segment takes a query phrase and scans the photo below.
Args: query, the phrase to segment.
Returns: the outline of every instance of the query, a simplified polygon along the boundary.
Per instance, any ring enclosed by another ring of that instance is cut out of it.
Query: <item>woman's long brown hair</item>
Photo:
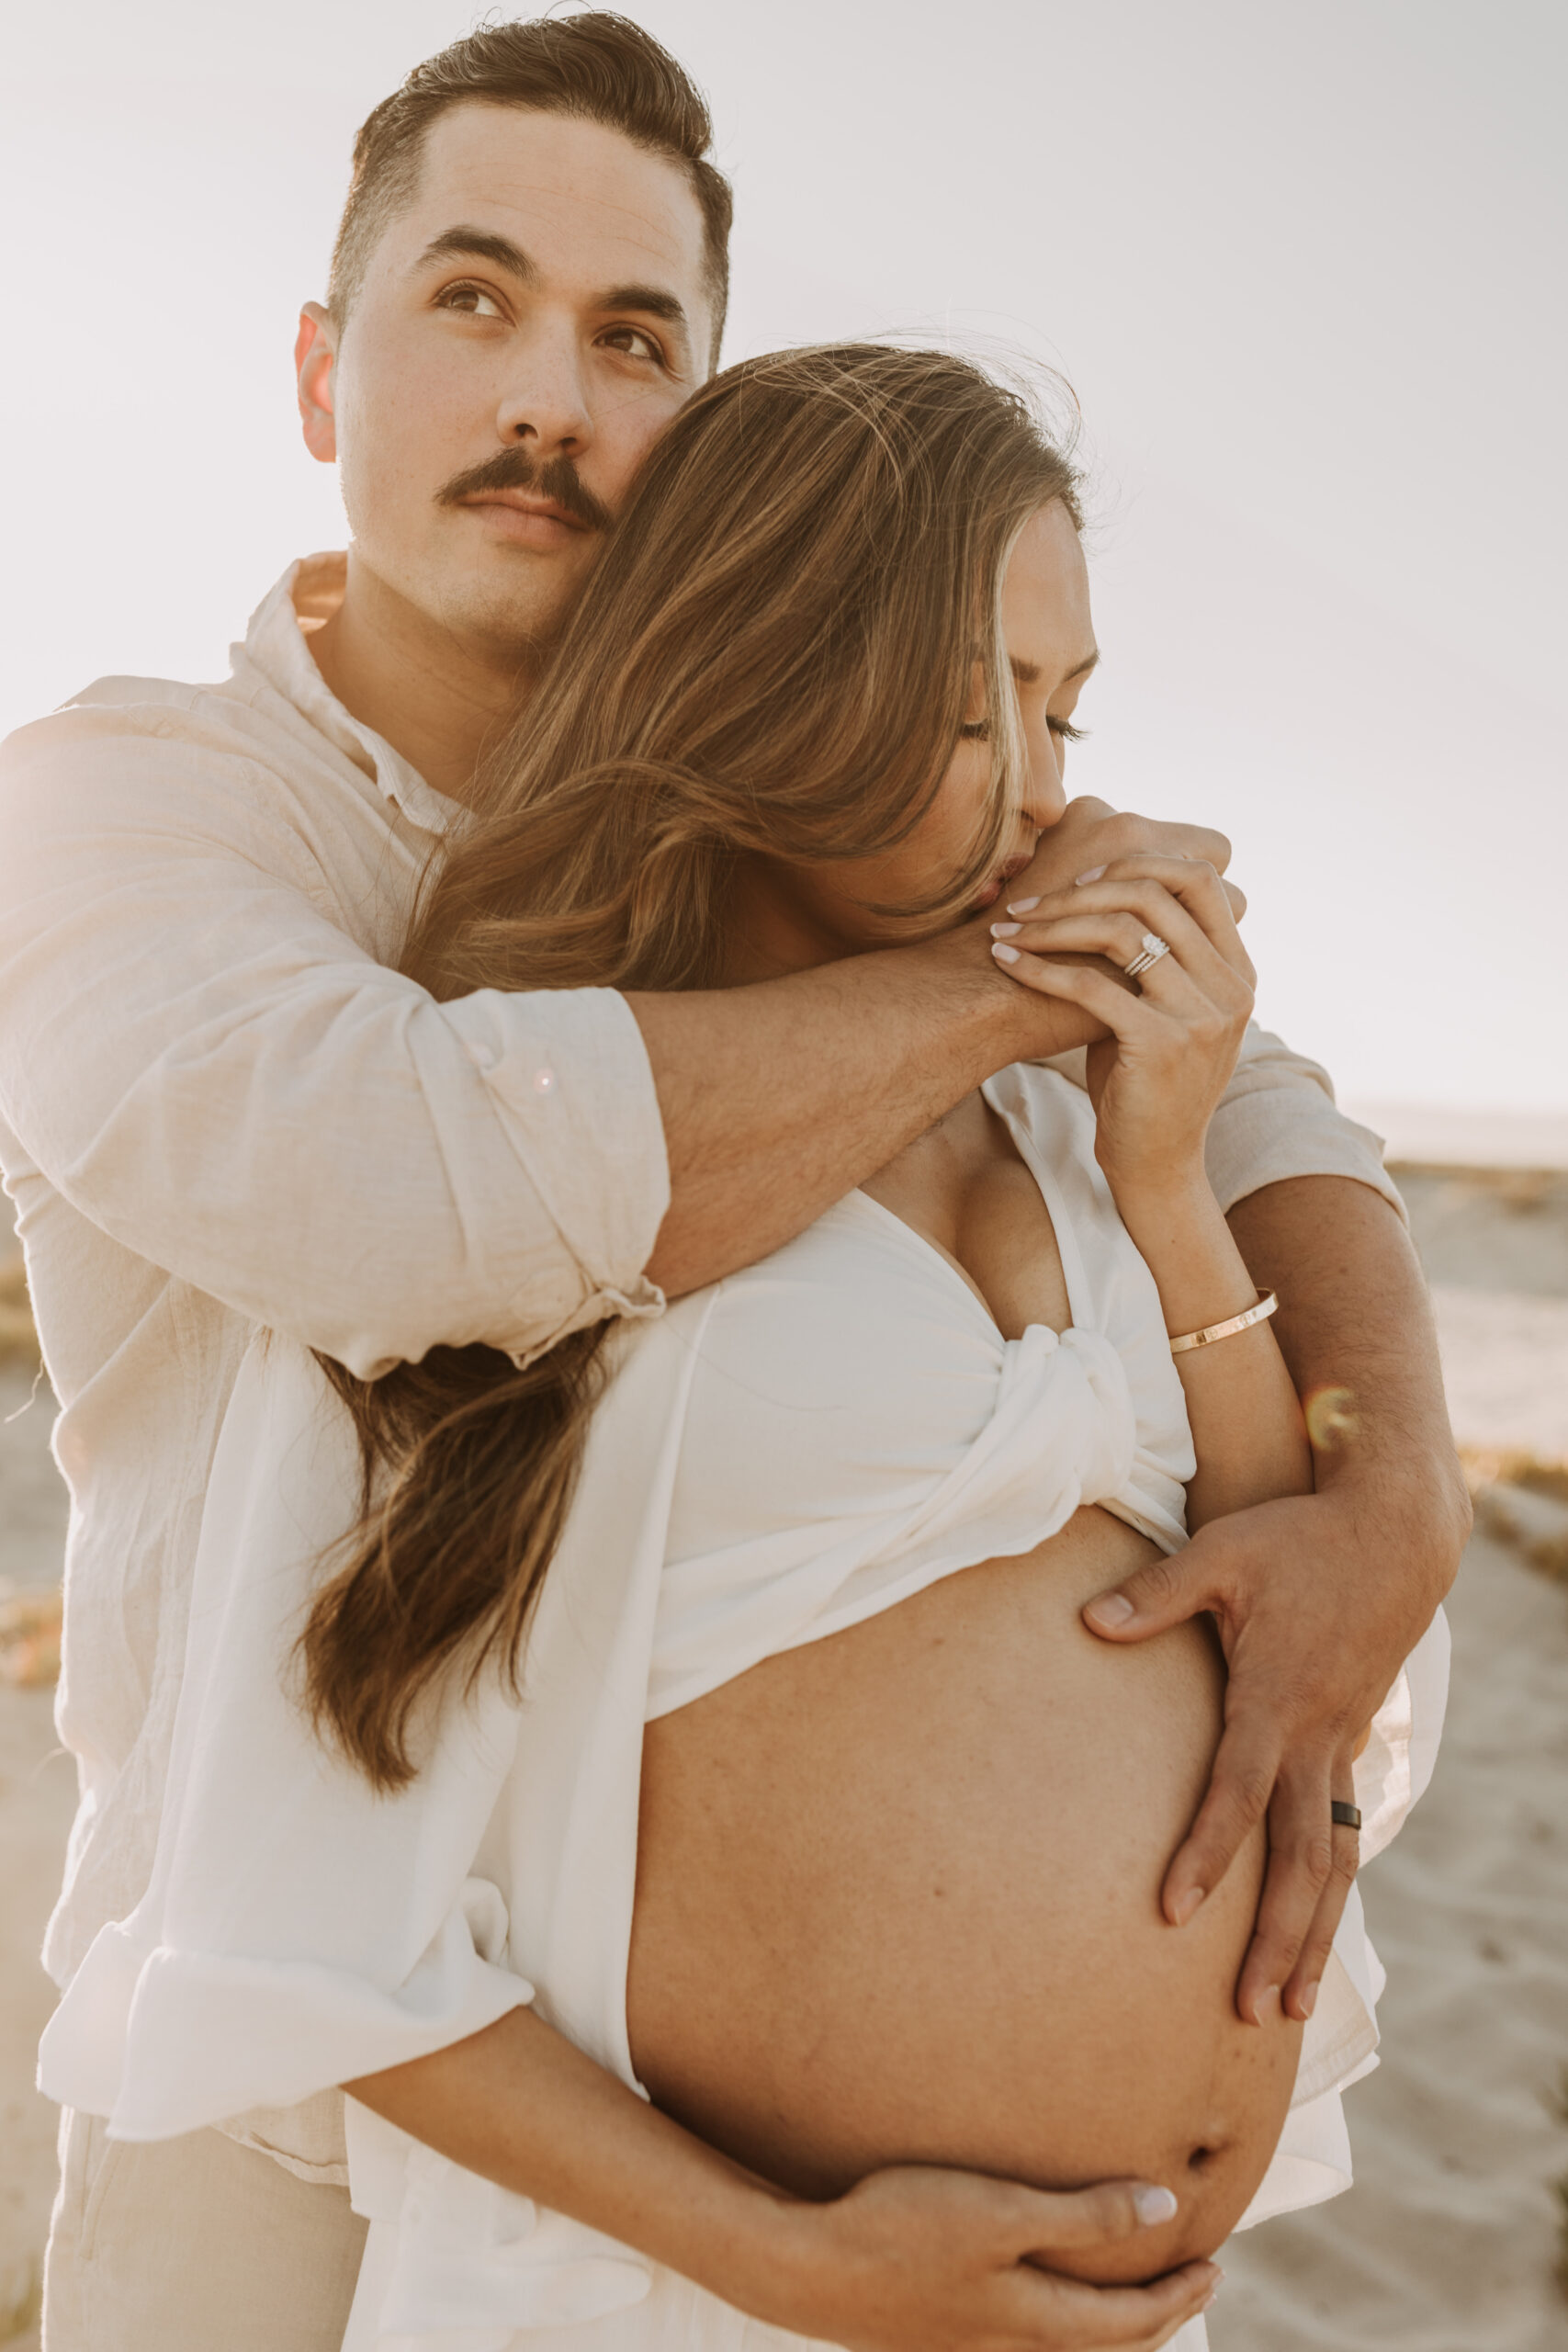
[[[440,1001],[484,989],[690,989],[724,984],[726,887],[744,854],[796,864],[875,855],[905,837],[935,797],[969,707],[976,657],[985,668],[993,754],[991,805],[966,866],[920,914],[954,919],[995,863],[1019,800],[1021,755],[998,613],[1003,573],[1018,533],[1040,506],[1060,498],[1077,520],[1075,472],[1020,397],[956,356],[870,345],[795,351],[739,364],[705,386],[658,442],[584,594],[508,741],[478,782],[475,808],[418,908],[403,966]],[[516,1689],[529,1609],[562,1533],[602,1374],[604,1323],[570,1334],[524,1369],[490,1346],[440,1347],[368,1384],[322,1358],[327,1377],[355,1419],[365,1465],[364,1512],[331,1562],[300,1641],[306,1702],[317,1724],[383,1790],[411,1780],[415,1715],[495,1663]]]

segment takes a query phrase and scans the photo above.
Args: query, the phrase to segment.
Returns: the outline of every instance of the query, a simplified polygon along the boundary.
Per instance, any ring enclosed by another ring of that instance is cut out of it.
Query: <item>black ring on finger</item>
[[[1334,1825],[1359,1832],[1362,1826],[1362,1815],[1359,1808],[1352,1803],[1336,1799],[1331,1801],[1331,1820]]]

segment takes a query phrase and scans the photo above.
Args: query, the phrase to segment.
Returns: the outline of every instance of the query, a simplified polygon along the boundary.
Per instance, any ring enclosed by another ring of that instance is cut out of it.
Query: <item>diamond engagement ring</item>
[[[1145,930],[1142,935],[1141,951],[1124,968],[1127,977],[1137,978],[1170,952],[1168,943],[1151,932]]]

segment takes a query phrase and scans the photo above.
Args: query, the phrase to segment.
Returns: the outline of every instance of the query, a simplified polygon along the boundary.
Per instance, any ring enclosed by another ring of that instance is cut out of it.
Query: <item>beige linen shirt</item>
[[[638,1029],[622,997],[603,989],[476,995],[441,1005],[393,968],[424,864],[458,812],[329,694],[307,640],[343,588],[344,558],[326,555],[292,567],[259,608],[221,685],[109,678],[10,740],[0,755],[0,1163],[17,1214],[49,1372],[62,1404],[54,1447],[72,1495],[59,1729],[78,1761],[82,1799],[44,1960],[62,1985],[107,1921],[125,1918],[146,1891],[157,1836],[208,1475],[242,1355],[256,1326],[276,1329],[367,1375],[440,1342],[483,1340],[523,1358],[595,1317],[659,1313],[662,1301],[642,1274],[669,1198],[656,1091]],[[1325,1073],[1256,1030],[1211,1133],[1211,1172],[1223,1204],[1286,1176],[1344,1174],[1392,1193],[1375,1138],[1339,1116]]]

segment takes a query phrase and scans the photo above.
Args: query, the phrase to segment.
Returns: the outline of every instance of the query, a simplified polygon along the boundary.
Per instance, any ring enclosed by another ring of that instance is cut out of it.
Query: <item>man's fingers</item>
[[[1276,1784],[1280,1757],[1276,1736],[1265,1725],[1250,1719],[1227,1725],[1215,1758],[1207,1792],[1189,1836],[1174,1857],[1162,1889],[1161,1904],[1167,1919],[1178,1927],[1185,1925],[1224,1879],[1242,1845],[1265,1819]]]
[[[1223,875],[1231,862],[1232,845],[1228,838],[1218,830],[1199,825],[1158,821],[1146,825],[1147,839],[1131,843],[1121,854],[1136,854],[1141,849],[1151,849],[1158,854],[1203,862]]]
[[[1082,1611],[1083,1620],[1096,1634],[1122,1641],[1140,1641],[1180,1623],[1213,1604],[1213,1595],[1205,1577],[1189,1566],[1195,1554],[1190,1546],[1180,1554],[1153,1560],[1124,1582],[1089,1602]]]
[[[1332,1790],[1341,1779],[1349,1789],[1348,1765],[1332,1771],[1326,1758],[1314,1766],[1298,1758],[1276,1791],[1269,1815],[1270,1856],[1256,1929],[1238,1980],[1237,2007],[1241,2015],[1258,2020],[1273,2013],[1277,1999],[1289,2014],[1302,2020],[1311,2013],[1313,1996],[1358,1869],[1359,1839],[1355,1830],[1333,1825],[1330,1811]]]
[[[1353,1864],[1344,1871],[1336,1866],[1323,1892],[1299,1958],[1288,1980],[1281,1998],[1285,2015],[1303,2024],[1314,2013],[1320,1984],[1355,1875]],[[1343,1838],[1357,1844],[1356,1832],[1337,1828],[1334,1835],[1337,1852]]]

